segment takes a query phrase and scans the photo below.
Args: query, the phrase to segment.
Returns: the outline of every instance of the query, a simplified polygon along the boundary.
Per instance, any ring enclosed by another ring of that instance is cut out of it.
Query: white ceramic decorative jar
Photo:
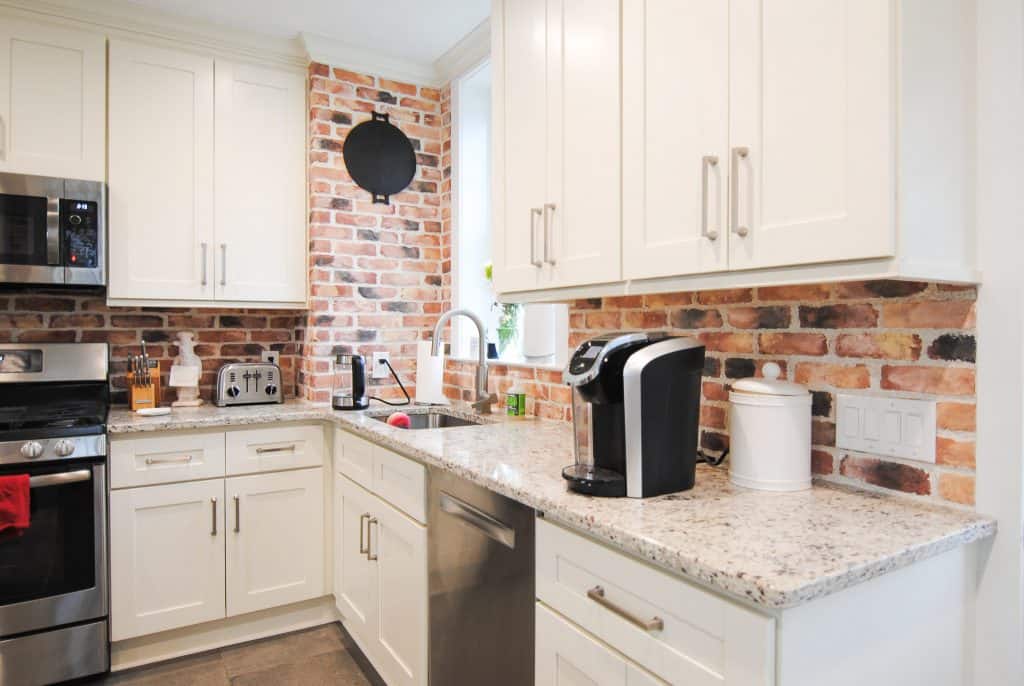
[[[795,491],[811,488],[811,411],[812,397],[806,386],[778,379],[782,371],[776,363],[767,363],[763,369],[764,378],[747,378],[734,383],[730,392],[730,477],[734,484],[749,488],[773,491]]]

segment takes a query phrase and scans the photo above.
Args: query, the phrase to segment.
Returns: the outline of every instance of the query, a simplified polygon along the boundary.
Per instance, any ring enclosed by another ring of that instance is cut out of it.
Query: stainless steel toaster
[[[283,403],[280,368],[277,364],[261,362],[259,363],[231,363],[223,365],[218,372],[215,397],[215,405],[220,406],[255,404]]]

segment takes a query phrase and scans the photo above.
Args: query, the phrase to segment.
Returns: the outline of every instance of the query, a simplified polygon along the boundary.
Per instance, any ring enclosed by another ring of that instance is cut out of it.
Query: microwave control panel
[[[60,210],[63,254],[62,259],[64,266],[71,267],[94,268],[98,266],[99,258],[99,227],[98,206],[97,202],[68,199],[62,199]]]

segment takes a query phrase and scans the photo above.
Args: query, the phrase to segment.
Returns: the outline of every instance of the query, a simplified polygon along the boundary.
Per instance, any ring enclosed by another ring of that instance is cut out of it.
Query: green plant
[[[518,334],[518,323],[520,312],[520,305],[516,303],[501,303],[494,301],[491,308],[497,310],[499,315],[497,329],[499,353],[503,353],[510,343],[514,341]],[[493,283],[493,265],[490,261],[484,264],[484,276],[487,281]]]

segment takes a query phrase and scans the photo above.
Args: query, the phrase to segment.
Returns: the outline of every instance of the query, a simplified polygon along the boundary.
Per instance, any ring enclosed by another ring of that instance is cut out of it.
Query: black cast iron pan
[[[371,120],[359,124],[350,131],[343,146],[343,156],[349,174],[358,185],[372,194],[374,203],[388,204],[390,195],[404,190],[413,179],[416,169],[416,157],[411,141],[401,130],[389,122],[389,115],[373,112]]]

